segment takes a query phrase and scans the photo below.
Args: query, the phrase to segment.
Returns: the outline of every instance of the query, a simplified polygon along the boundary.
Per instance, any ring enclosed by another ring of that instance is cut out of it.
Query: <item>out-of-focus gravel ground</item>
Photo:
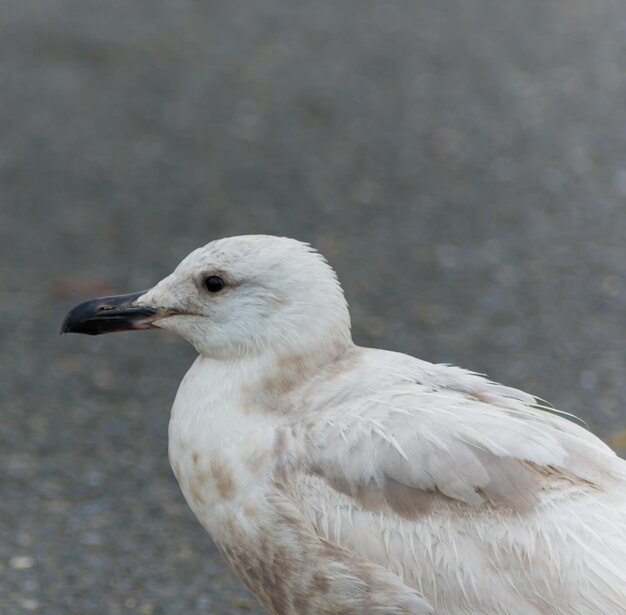
[[[96,339],[56,334],[65,311],[79,300],[94,295],[147,288],[171,270],[188,251],[216,237],[246,233],[286,234],[314,243],[338,270],[352,306],[355,337],[360,343],[405,351],[433,361],[461,364],[539,395],[585,418],[596,432],[618,447],[626,446],[626,105],[626,4],[621,0],[432,0],[198,1],[190,0],[3,0],[0,5],[0,608],[2,615],[262,613],[224,564],[186,506],[167,464],[167,415],[179,381],[194,356],[190,347],[164,333],[116,335]]]

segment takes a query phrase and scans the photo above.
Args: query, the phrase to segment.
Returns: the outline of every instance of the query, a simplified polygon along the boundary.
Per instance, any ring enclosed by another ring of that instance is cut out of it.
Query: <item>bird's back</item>
[[[536,407],[536,400],[525,393],[496,384],[458,368],[429,364],[400,354],[356,348],[296,394],[305,401],[298,418],[289,428],[300,456],[289,462],[292,471],[285,475],[280,488],[317,535],[329,543],[339,545],[397,574],[407,585],[417,590],[441,615],[486,613],[493,614],[626,614],[626,463],[586,430],[568,420]]]

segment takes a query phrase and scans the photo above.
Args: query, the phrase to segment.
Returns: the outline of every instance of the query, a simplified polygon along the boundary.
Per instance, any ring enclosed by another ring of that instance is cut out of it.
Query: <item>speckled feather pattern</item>
[[[183,303],[187,314],[164,319],[157,324],[190,340],[201,353],[180,386],[170,421],[170,461],[187,501],[237,575],[271,613],[278,615],[315,614],[579,615],[626,614],[626,463],[587,430],[556,414],[540,409],[534,397],[456,367],[431,364],[402,354],[356,347],[350,339],[348,311],[335,275],[321,257],[298,241],[268,237],[241,237],[215,242],[189,256],[174,273],[141,298],[139,304],[168,306]],[[212,271],[224,272],[233,285],[222,298],[203,297],[193,279]]]

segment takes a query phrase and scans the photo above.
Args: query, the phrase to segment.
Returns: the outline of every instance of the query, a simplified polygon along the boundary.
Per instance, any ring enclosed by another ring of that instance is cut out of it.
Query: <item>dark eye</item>
[[[205,279],[204,284],[207,290],[212,293],[216,293],[222,290],[225,286],[225,282],[221,277],[217,276],[210,276]]]

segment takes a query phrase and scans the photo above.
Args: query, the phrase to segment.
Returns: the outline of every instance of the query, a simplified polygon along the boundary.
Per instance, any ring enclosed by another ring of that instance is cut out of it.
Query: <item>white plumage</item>
[[[405,355],[354,346],[347,307],[335,275],[320,255],[296,240],[264,236],[245,236],[215,241],[189,255],[174,272],[135,303],[160,309],[154,325],[186,337],[201,353],[180,385],[170,421],[170,461],[188,503],[242,581],[273,614],[308,614],[567,615],[626,615],[626,463],[587,430],[537,406],[536,398],[453,366],[431,364]],[[202,283],[211,274],[225,280],[224,290],[209,294]]]

